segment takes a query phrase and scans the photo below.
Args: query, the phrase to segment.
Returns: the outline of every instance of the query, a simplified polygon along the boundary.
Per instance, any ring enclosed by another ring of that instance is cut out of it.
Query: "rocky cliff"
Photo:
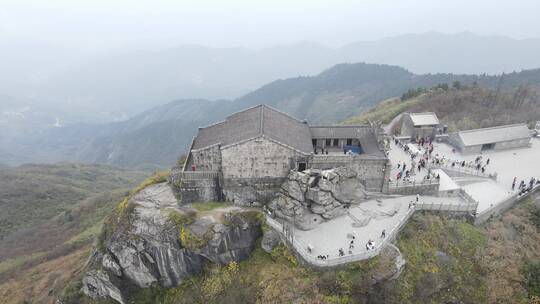
[[[277,217],[284,219],[290,222],[294,222],[299,229],[308,230],[312,228],[325,220],[331,219],[347,213],[347,208],[352,204],[357,204],[366,200],[368,195],[363,184],[357,177],[357,173],[349,167],[339,167],[331,170],[318,170],[312,169],[301,172],[291,171],[286,180],[283,184],[276,198],[269,205],[269,209],[273,211]]]
[[[147,187],[119,206],[114,216],[106,224],[105,231],[109,231],[108,235],[103,236],[89,259],[86,273],[83,279],[82,292],[93,298],[110,297],[121,303],[125,303],[126,299],[125,291],[131,288],[145,288],[155,285],[166,287],[178,286],[184,279],[201,272],[205,264],[210,262],[222,264],[247,259],[254,248],[256,241],[262,234],[259,212],[246,210],[236,207],[220,208],[201,213],[187,207],[180,207],[167,182]]]

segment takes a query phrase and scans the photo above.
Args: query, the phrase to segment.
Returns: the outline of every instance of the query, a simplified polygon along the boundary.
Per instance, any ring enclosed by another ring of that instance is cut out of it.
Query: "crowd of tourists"
[[[514,177],[511,188],[512,188],[512,191],[517,191],[519,196],[526,194],[532,191],[535,187],[540,186],[540,179],[535,179],[537,178],[531,177],[528,182],[528,183],[523,180],[521,180],[516,190],[517,177]]]
[[[396,138],[394,138],[395,144],[410,156],[410,162],[408,163],[404,161],[397,164],[397,172],[395,176],[396,181],[411,182],[411,179],[418,173],[422,172],[423,170],[427,170],[426,174],[424,175],[423,180],[429,179],[433,177],[432,174],[431,169],[427,166],[434,150],[434,146],[430,138],[423,138],[417,139],[417,146],[410,144],[405,144]]]
[[[427,170],[427,172],[423,179],[425,180],[433,177],[438,178],[440,176],[433,176],[430,166],[439,167],[443,166],[460,170],[466,169],[471,170],[476,170],[478,173],[487,174],[488,168],[491,162],[490,158],[485,159],[483,155],[478,155],[474,161],[469,161],[454,159],[435,152],[434,146],[431,138],[417,138],[415,143],[402,143],[399,139],[395,138],[394,139],[395,144],[405,152],[410,155],[411,160],[409,164],[405,162],[398,162],[397,167],[397,172],[394,177],[398,181],[402,180],[406,182],[410,180],[412,175],[423,170]]]

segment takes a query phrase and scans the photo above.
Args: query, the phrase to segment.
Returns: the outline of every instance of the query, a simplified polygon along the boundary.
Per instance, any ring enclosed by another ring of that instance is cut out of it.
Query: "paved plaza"
[[[513,192],[511,186],[514,177],[517,177],[517,185],[522,179],[528,184],[531,177],[540,178],[540,138],[533,138],[531,142],[531,147],[501,151],[488,151],[481,154],[484,160],[490,159],[490,163],[486,168],[486,173],[496,173],[497,177],[496,181],[489,179],[479,179],[477,183],[468,182],[460,186],[476,200],[480,203],[477,212],[481,212],[505,200],[517,192],[517,186]],[[467,162],[474,161],[478,155],[463,155],[457,151],[453,151],[451,146],[444,143],[434,143],[434,154],[437,153],[441,156],[454,160]],[[455,183],[460,184],[459,178]]]
[[[369,240],[373,241],[375,247],[379,246],[383,240],[381,236],[383,230],[386,230],[386,238],[390,237],[390,232],[404,220],[406,219],[410,204],[415,202],[416,196],[402,196],[400,197],[367,201],[349,209],[349,214],[322,223],[312,230],[304,231],[295,228],[293,233],[296,241],[305,251],[310,245],[312,249],[311,254],[314,258],[320,255],[329,255],[330,260],[339,256],[339,249],[343,249],[345,256],[350,255],[349,250],[352,235],[355,235],[354,244],[354,248],[350,249],[352,254],[356,254],[367,251],[366,245]],[[465,204],[464,201],[457,197],[442,197],[421,196],[419,202],[429,204]]]
[[[458,178],[449,176],[439,169],[432,170],[434,174],[440,174],[440,191],[454,190],[460,188],[464,190],[474,199],[479,202],[477,212],[482,212],[505,200],[517,192],[517,186],[513,192],[511,188],[513,178],[517,177],[517,185],[523,179],[527,185],[531,177],[540,178],[540,139],[533,137],[531,147],[501,151],[488,151],[481,154],[484,163],[490,158],[490,164],[485,166],[487,175],[497,173],[496,181],[488,178]],[[437,156],[441,159],[445,158],[447,165],[454,161],[459,164],[464,160],[467,164],[475,161],[477,155],[463,155],[447,144],[433,142],[434,150],[431,157]],[[410,169],[411,163],[411,156],[392,141],[390,147],[389,157],[392,164],[391,180],[395,182],[397,173],[401,170],[396,165],[406,163]],[[411,181],[419,182],[423,180],[428,170],[422,170],[411,177]],[[473,168],[468,168],[472,173],[480,172]],[[457,164],[455,169],[462,168]]]
[[[413,162],[409,153],[407,153],[404,149],[397,145],[392,140],[390,144],[389,156],[392,166],[391,174],[390,179],[395,182],[397,174],[402,171],[403,164],[406,164],[406,170],[411,170]],[[419,157],[415,157],[415,164],[414,172],[411,176],[410,181],[418,183],[423,181],[428,171],[425,169],[417,170],[418,161]],[[403,178],[399,182],[403,182]],[[398,164],[401,166],[398,169]]]

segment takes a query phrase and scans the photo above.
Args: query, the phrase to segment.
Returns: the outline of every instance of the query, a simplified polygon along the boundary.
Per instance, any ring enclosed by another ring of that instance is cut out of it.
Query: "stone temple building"
[[[531,143],[531,133],[526,124],[514,124],[512,125],[507,125],[485,128],[462,131],[450,135],[450,141],[462,154],[473,154],[493,150],[503,150],[517,148],[529,147]]]
[[[404,113],[402,118],[401,135],[405,137],[416,138],[429,137],[433,138],[440,132],[441,126],[439,121],[435,113],[431,112],[424,112],[422,113]]]
[[[256,202],[267,202],[273,198],[291,171],[303,171],[307,169],[326,169],[347,166],[353,169],[367,191],[384,192],[388,186],[389,163],[384,147],[382,130],[374,125],[333,126],[311,126],[305,121],[299,120],[266,105],[260,105],[229,115],[225,120],[199,129],[189,149],[189,154],[183,168],[175,168],[172,173],[171,181],[182,198],[182,202],[231,201],[241,204]]]

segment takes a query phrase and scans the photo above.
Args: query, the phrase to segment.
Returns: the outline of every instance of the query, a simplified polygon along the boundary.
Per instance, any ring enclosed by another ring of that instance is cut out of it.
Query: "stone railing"
[[[219,176],[219,172],[215,171],[183,171],[177,173],[179,177],[185,180],[194,180],[209,179],[213,179],[218,177]]]
[[[439,211],[452,212],[457,212],[472,213],[476,212],[477,206],[478,208],[478,203],[461,203],[457,204],[445,203],[437,203],[419,202],[415,204],[415,209],[418,210]]]
[[[390,181],[389,184],[390,187],[417,187],[421,186],[439,184],[439,181],[435,178],[431,178],[429,179],[425,179],[419,182],[415,181],[414,180],[409,182],[407,181]]]
[[[313,155],[311,162],[312,165],[322,163],[322,164],[331,163],[348,163],[356,161],[372,159],[378,160],[382,158],[378,156],[366,153],[361,154],[351,154],[329,155],[319,154]]]
[[[267,216],[267,224],[278,232],[288,247],[295,252],[307,263],[312,266],[324,268],[338,266],[347,263],[359,261],[371,258],[377,256],[387,244],[395,240],[400,230],[402,229],[414,212],[414,208],[410,208],[407,212],[406,216],[393,227],[388,233],[386,238],[376,245],[375,249],[346,255],[342,256],[330,257],[327,259],[319,259],[307,250],[304,245],[300,244],[295,238],[291,239],[284,236],[282,232],[283,230],[283,224],[278,221]]]
[[[333,267],[347,263],[359,261],[371,258],[377,256],[386,245],[394,241],[398,234],[408,221],[415,211],[419,211],[423,210],[430,211],[450,212],[463,213],[472,213],[476,212],[478,206],[478,202],[473,200],[469,201],[465,198],[466,202],[457,204],[447,203],[431,203],[423,201],[415,203],[412,207],[407,210],[406,216],[401,219],[389,232],[386,238],[376,245],[375,249],[341,256],[330,257],[326,259],[319,259],[307,250],[307,246],[303,245],[294,238],[289,238],[283,235],[284,227],[280,219],[274,219],[268,216],[266,218],[267,224],[278,232],[283,240],[289,248],[298,254],[304,261],[310,265],[323,268],[328,267]]]
[[[420,182],[412,181],[413,182],[399,181],[393,181],[389,182],[388,187],[388,194],[414,195],[416,194],[429,195],[436,195],[439,190],[439,181],[435,178],[431,178]]]
[[[469,166],[462,167],[461,164],[456,164],[455,166],[451,166],[449,163],[441,164],[430,163],[429,166],[433,169],[441,169],[447,171],[469,175],[486,178],[490,178],[494,180],[498,179],[497,178],[497,173],[483,173],[475,168],[467,167]]]

